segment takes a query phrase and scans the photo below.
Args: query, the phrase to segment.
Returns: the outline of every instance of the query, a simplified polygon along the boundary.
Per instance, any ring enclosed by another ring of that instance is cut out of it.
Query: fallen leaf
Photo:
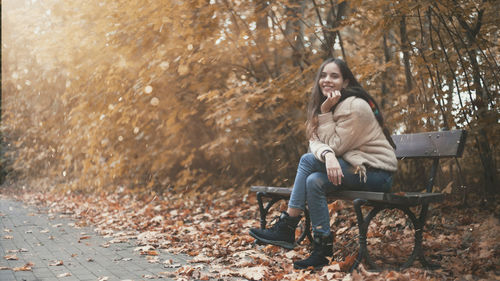
[[[62,273],[56,276],[59,278],[72,276],[72,274],[68,272],[64,272],[66,273]]]
[[[19,248],[21,249],[9,250],[8,249],[7,253],[13,253],[24,252],[28,252],[28,250],[24,248]]]
[[[173,278],[177,276],[172,272],[159,272],[158,274],[160,277]]]
[[[142,252],[146,252],[150,250],[153,250],[154,248],[154,247],[150,245],[146,245],[141,247],[137,247],[133,250],[136,251],[138,251],[142,253]]]
[[[146,251],[143,251],[139,254],[144,255],[157,256],[158,254],[158,252],[154,250],[150,250]]]
[[[357,255],[358,254],[354,255],[347,256],[343,262],[339,263],[340,267],[342,271],[346,271],[350,270],[350,269],[354,263],[356,259]]]
[[[238,272],[241,276],[250,280],[262,280],[266,276],[268,269],[267,267],[261,266],[257,266],[255,267],[250,267],[239,269]]]
[[[3,257],[7,260],[18,260],[18,257],[14,254],[12,255],[7,255]]]
[[[57,260],[59,261],[54,261],[50,264],[48,265],[51,266],[59,266],[63,265],[63,261],[61,260]]]
[[[288,259],[292,259],[298,256],[300,254],[294,250],[290,250],[292,251],[288,251],[285,255]]]
[[[214,258],[206,256],[207,255],[201,254],[196,255],[193,259],[189,260],[190,263],[210,263]]]
[[[346,227],[339,228],[336,232],[337,235],[339,235],[343,233],[350,228],[346,226]]]
[[[174,264],[172,260],[173,259],[168,259],[170,260],[165,260],[163,263],[165,268],[177,268],[181,267],[181,264],[179,263]]]
[[[149,263],[159,263],[160,261],[158,256],[147,256],[146,258]]]
[[[29,262],[24,265],[25,266],[19,267],[15,267],[11,270],[16,271],[30,271],[32,270],[32,266],[34,266],[34,264],[30,262]]]
[[[451,194],[452,192],[452,187],[453,181],[450,181],[447,185],[441,192],[442,193]]]
[[[321,271],[323,274],[327,272],[332,272],[341,271],[340,264],[337,262],[333,262],[333,263],[327,266],[324,266]]]

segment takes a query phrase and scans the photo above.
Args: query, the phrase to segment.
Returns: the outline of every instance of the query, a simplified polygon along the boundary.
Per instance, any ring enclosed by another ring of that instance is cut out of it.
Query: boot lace
[[[271,221],[272,225],[273,224],[271,228],[268,230],[275,231],[282,229],[283,226],[282,225],[286,223],[280,218],[282,217],[278,216],[275,216]]]

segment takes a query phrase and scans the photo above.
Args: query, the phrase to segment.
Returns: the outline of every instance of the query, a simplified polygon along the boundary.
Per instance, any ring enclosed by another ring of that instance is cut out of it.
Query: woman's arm
[[[317,135],[310,140],[310,149],[317,159],[324,161],[321,156],[326,151],[332,151],[335,155],[340,156],[346,152],[360,147],[374,137],[373,131],[378,124],[368,103],[361,99],[352,97],[347,99],[337,106],[334,116],[331,112],[318,115],[318,123]]]

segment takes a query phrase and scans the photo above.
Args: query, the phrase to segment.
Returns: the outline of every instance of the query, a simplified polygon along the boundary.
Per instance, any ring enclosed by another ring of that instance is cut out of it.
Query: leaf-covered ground
[[[308,240],[294,250],[288,251],[278,247],[257,245],[247,232],[252,227],[258,227],[258,207],[253,193],[244,194],[230,190],[192,195],[175,195],[139,197],[122,192],[109,195],[56,195],[45,193],[26,193],[16,196],[26,202],[47,207],[49,212],[69,214],[77,221],[76,226],[93,226],[99,234],[113,237],[111,244],[136,238],[137,244],[153,255],[158,251],[167,251],[173,253],[184,253],[192,256],[192,263],[179,268],[176,273],[178,280],[214,280],[235,277],[253,280],[500,280],[500,225],[497,214],[499,209],[494,210],[476,207],[466,208],[447,202],[431,206],[424,235],[424,246],[427,256],[442,267],[434,271],[424,270],[417,261],[412,268],[401,271],[386,270],[379,272],[369,272],[362,265],[353,274],[346,271],[352,263],[357,249],[357,227],[352,206],[349,202],[335,201],[329,205],[332,219],[332,230],[335,234],[334,255],[330,265],[318,271],[293,270],[292,261],[306,256],[310,246]],[[397,211],[385,211],[377,216],[371,223],[368,235],[369,252],[377,263],[386,268],[397,267],[413,249],[413,231],[403,215]],[[210,271],[201,273],[196,263],[210,263]],[[287,206],[283,203],[277,205],[272,215],[279,215],[278,210]]]

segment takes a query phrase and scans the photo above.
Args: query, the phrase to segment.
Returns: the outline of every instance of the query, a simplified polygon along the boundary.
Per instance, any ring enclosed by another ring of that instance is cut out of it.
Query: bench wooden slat
[[[421,133],[409,134],[393,135],[392,137],[397,147],[396,150],[396,154],[397,158],[430,158],[453,157],[460,157],[463,152],[465,144],[466,132],[465,130],[453,130],[451,131],[445,131]]]
[[[444,199],[444,195],[440,193],[422,193],[416,192],[394,193],[373,192],[365,191],[354,191],[347,190],[343,191],[339,191],[328,193],[327,197],[331,199],[353,200],[358,199],[362,199],[364,200],[385,203],[397,204],[413,206],[423,204],[438,202],[442,201]],[[291,195],[292,188],[286,187],[253,186],[249,189],[253,192],[261,192],[273,195],[282,196],[287,198]]]

